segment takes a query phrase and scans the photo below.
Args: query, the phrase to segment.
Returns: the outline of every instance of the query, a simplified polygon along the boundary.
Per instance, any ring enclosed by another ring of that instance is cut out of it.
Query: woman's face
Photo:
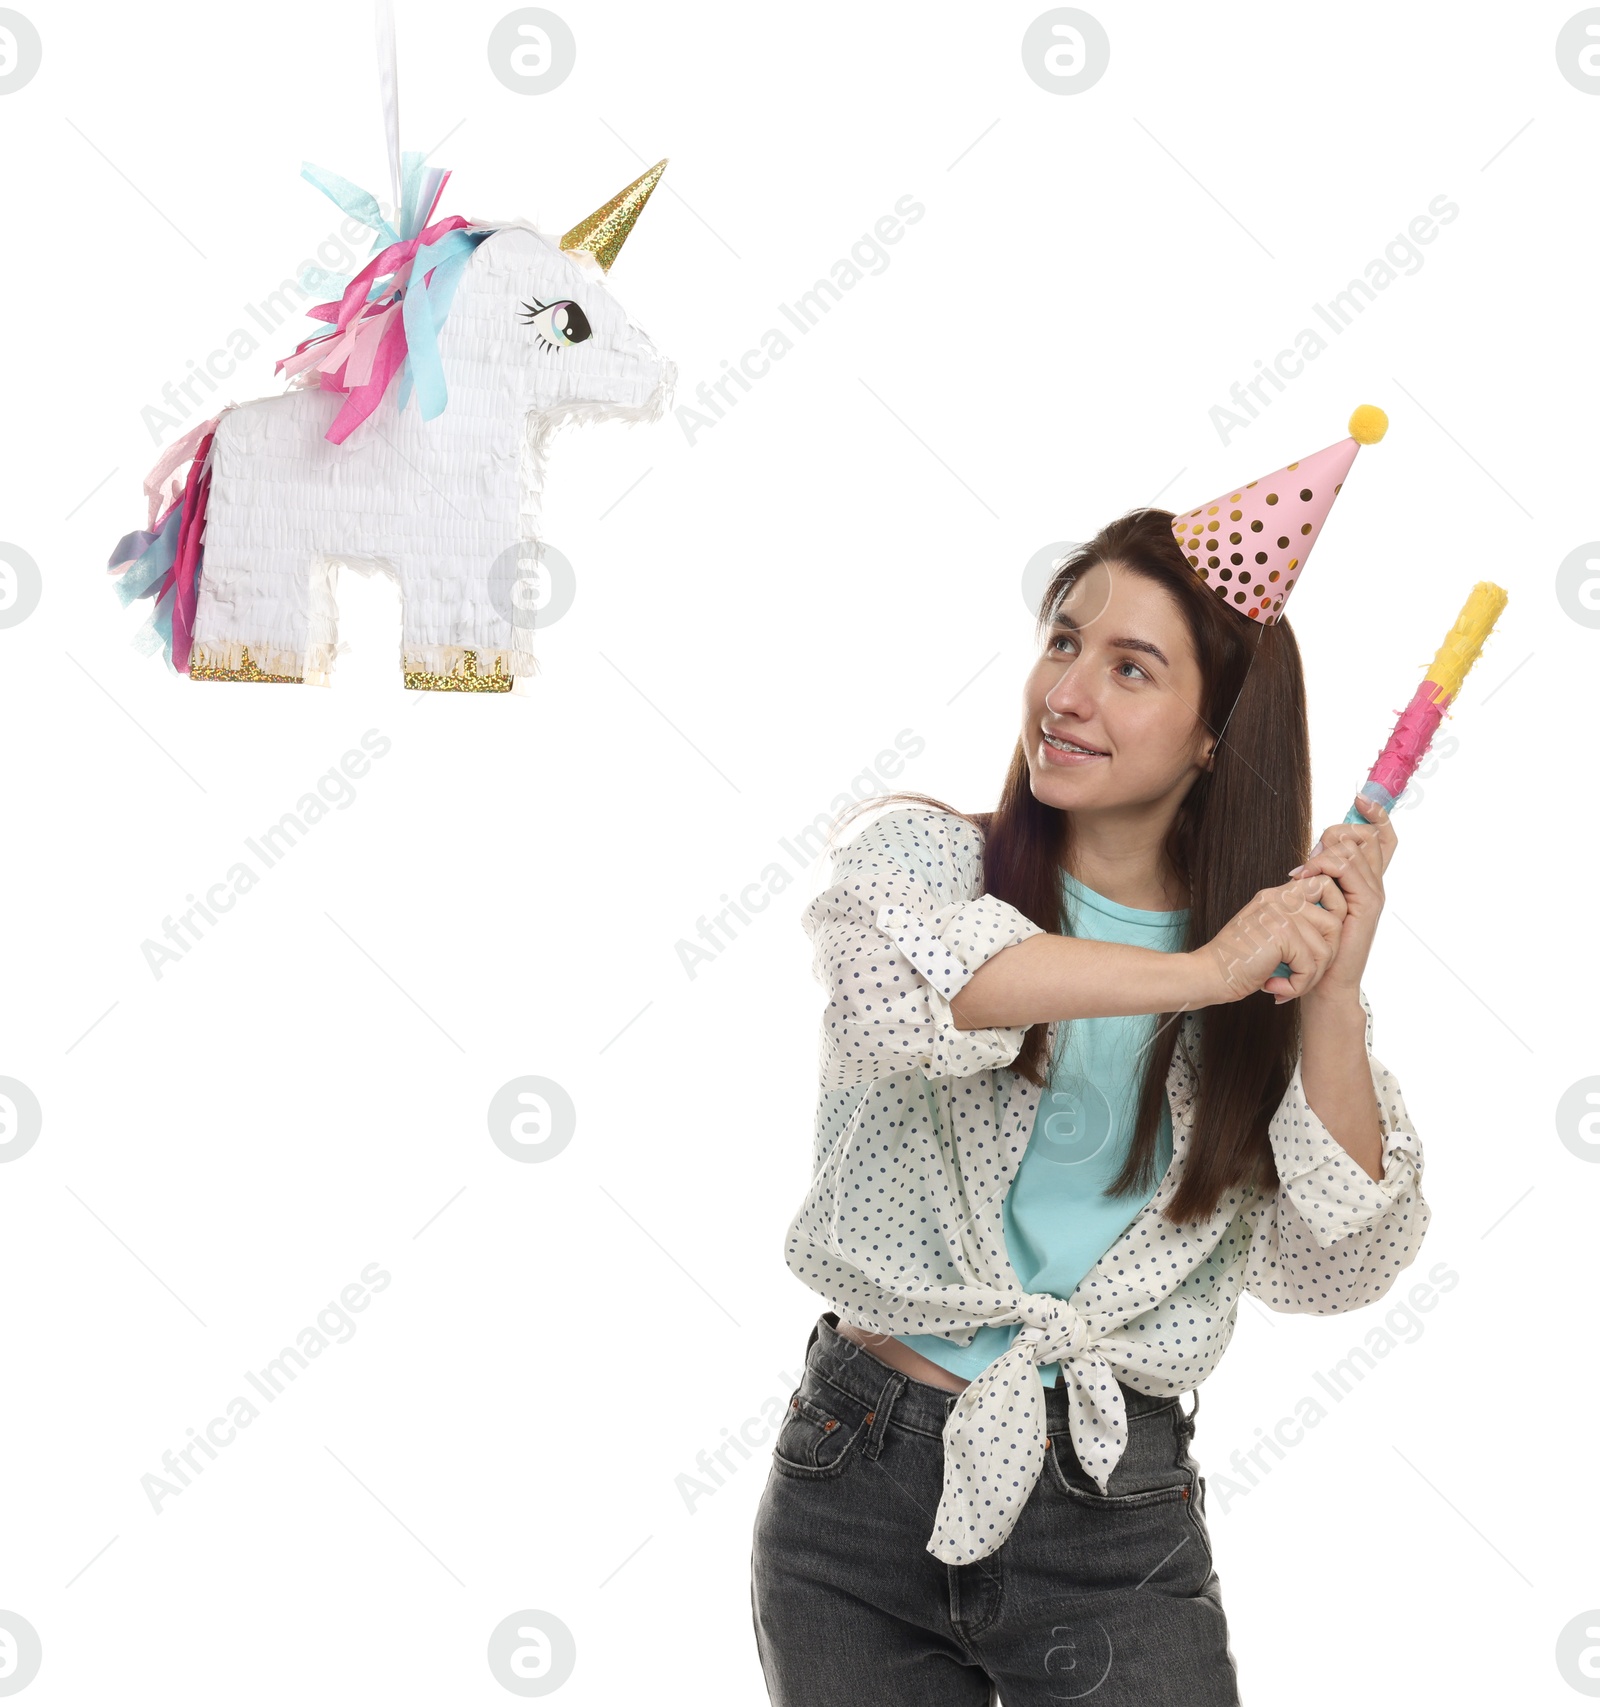
[[[1068,588],[1043,639],[1042,652],[1025,684],[1023,738],[1034,796],[1047,806],[1087,812],[1169,804],[1175,812],[1214,743],[1199,716],[1203,681],[1187,624],[1176,603],[1154,580],[1114,564],[1092,566]],[[1097,757],[1067,750],[1071,744],[1094,749]]]

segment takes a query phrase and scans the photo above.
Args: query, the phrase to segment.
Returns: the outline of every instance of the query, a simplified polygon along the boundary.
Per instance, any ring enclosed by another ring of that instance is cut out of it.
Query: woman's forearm
[[[1213,961],[1193,953],[1169,953],[1130,945],[1042,933],[1006,948],[983,964],[951,1002],[951,1012],[958,1030],[1019,1026],[1080,1018],[1186,1011],[1228,998],[1214,989],[1217,981]]]
[[[1314,990],[1302,1004],[1301,1082],[1306,1102],[1339,1144],[1375,1181],[1383,1178],[1383,1134],[1366,1044],[1366,1015],[1357,998],[1317,1001]]]

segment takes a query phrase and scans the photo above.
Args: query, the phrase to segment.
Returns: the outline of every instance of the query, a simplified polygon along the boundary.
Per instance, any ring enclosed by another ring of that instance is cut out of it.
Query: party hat
[[[1361,445],[1376,443],[1384,436],[1389,421],[1381,408],[1362,404],[1350,416],[1348,438],[1174,519],[1173,534],[1193,570],[1230,609],[1265,626],[1278,622]]]

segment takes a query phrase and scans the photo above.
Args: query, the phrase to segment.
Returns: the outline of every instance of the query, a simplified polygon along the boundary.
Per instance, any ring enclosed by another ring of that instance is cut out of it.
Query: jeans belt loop
[[[1181,1394],[1178,1401],[1177,1416],[1177,1425],[1182,1439],[1186,1442],[1192,1438],[1195,1432],[1194,1419],[1198,1411],[1199,1389],[1192,1389],[1193,1407],[1186,1412],[1183,1408]]]
[[[875,1406],[868,1426],[863,1448],[864,1454],[868,1459],[875,1460],[879,1455],[894,1403],[907,1383],[908,1377],[899,1372],[892,1372],[885,1382]]]

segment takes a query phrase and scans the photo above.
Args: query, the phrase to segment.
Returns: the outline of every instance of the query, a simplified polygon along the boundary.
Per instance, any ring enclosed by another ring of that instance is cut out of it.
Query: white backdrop
[[[397,4],[402,144],[453,170],[439,211],[567,228],[665,154],[672,161],[609,283],[679,372],[677,402],[708,417],[573,429],[556,442],[544,516],[576,582],[527,697],[404,693],[393,588],[344,576],[341,666],[331,689],[192,684],[135,652],[103,564],[144,513],[141,478],[186,423],[281,387],[271,368],[314,323],[253,315],[339,228],[338,210],[298,175],[307,159],[387,194],[370,6],[27,5],[43,60],[0,98],[7,392],[0,694],[8,755],[0,1264],[6,1374],[0,1612],[43,1644],[28,1700],[497,1702],[490,1633],[519,1610],[559,1618],[576,1646],[564,1701],[765,1700],[749,1619],[748,1544],[772,1433],[821,1303],[785,1270],[782,1237],[807,1181],[819,1003],[798,914],[823,873],[794,836],[846,796],[890,783],[989,806],[1011,747],[1032,635],[1022,587],[1029,558],[1144,501],[1180,508],[1340,439],[1358,402],[1389,412],[1388,439],[1363,453],[1291,610],[1311,691],[1317,825],[1336,822],[1474,580],[1506,585],[1511,603],[1406,807],[1367,993],[1426,1150],[1432,1231],[1387,1304],[1347,1318],[1280,1318],[1248,1299],[1195,1436],[1245,1700],[1456,1697],[1562,1701],[1600,1691],[1582,1630],[1599,1623],[1590,1478],[1599,1149],[1578,1117],[1600,1062],[1576,972],[1600,947],[1585,871],[1597,658],[1592,175],[1600,86],[1569,8],[1095,4],[1110,62],[1092,87],[1045,68],[1032,6],[562,6],[577,62],[544,94],[493,75],[498,6]],[[541,1161],[514,1160],[491,1138],[491,1099],[520,1076],[549,1079],[572,1101],[572,1140]],[[156,973],[145,945],[244,860],[257,880]],[[321,1354],[269,1402],[249,1382],[340,1297]],[[154,432],[147,411],[245,330],[255,350]],[[695,399],[778,328],[790,345],[714,413]],[[269,866],[249,846],[320,785],[329,809]],[[860,277],[802,332],[786,312],[853,254]],[[208,1459],[190,1441],[252,1393],[259,1415]],[[1326,1413],[1284,1451],[1243,1458],[1311,1399]],[[188,1445],[198,1470],[156,1507],[145,1480]],[[749,922],[696,935],[741,894]]]

